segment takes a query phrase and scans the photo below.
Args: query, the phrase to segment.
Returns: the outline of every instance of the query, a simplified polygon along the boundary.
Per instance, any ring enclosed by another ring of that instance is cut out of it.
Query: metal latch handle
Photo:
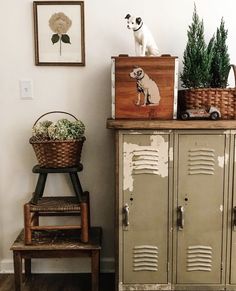
[[[179,230],[183,230],[184,224],[184,207],[182,206],[178,206],[177,209],[177,225]]]
[[[127,203],[124,205],[123,211],[124,213],[124,224],[126,227],[129,226],[129,207]]]
[[[236,228],[236,206],[234,206],[233,209],[233,227]]]

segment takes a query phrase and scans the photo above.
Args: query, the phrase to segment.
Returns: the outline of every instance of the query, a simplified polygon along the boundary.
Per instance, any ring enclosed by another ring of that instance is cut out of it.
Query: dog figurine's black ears
[[[136,19],[136,23],[139,25],[142,21],[141,17],[137,17]],[[127,14],[125,18],[126,19],[128,19],[132,16],[129,14]]]
[[[142,21],[141,17],[137,17],[136,19],[136,23],[139,25]]]

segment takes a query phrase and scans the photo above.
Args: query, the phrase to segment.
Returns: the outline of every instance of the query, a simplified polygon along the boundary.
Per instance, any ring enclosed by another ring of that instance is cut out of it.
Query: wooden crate
[[[177,101],[178,79],[178,58],[169,56],[153,57],[136,57],[121,56],[117,57],[112,57],[112,118],[141,119],[176,119],[177,115]]]

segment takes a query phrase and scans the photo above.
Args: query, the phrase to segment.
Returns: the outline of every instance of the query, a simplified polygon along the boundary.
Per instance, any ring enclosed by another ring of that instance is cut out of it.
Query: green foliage
[[[200,21],[196,9],[195,5],[191,24],[187,33],[188,39],[185,51],[183,57],[183,71],[180,77],[183,88],[220,87],[226,87],[229,68],[229,57],[226,44],[227,32],[224,27],[224,22],[222,18],[220,27],[217,31],[216,38],[214,35],[206,46],[204,38],[204,29],[203,20]]]
[[[32,131],[32,135],[38,139],[43,139],[41,140],[47,139],[49,138],[48,133],[48,127],[53,123],[50,121],[47,120],[40,122],[33,126]]]
[[[213,48],[213,57],[211,65],[211,72],[212,78],[211,83],[211,87],[218,88],[224,88],[227,86],[227,82],[230,66],[230,60],[228,52],[228,48],[226,44],[227,36],[229,31],[225,29],[225,24],[223,19],[222,17],[221,22],[221,23],[219,28],[217,28],[216,39]]]
[[[85,126],[82,121],[78,120],[74,121],[70,121],[67,119],[61,119],[55,122],[47,121],[40,122],[35,125],[32,129],[33,136],[37,139],[48,140],[72,140],[76,139],[80,140],[84,137],[85,127]]]
[[[212,56],[208,54],[208,49],[205,42],[204,37],[204,27],[203,20],[200,21],[199,17],[197,13],[196,6],[194,6],[194,10],[192,18],[192,23],[189,28],[187,35],[188,37],[188,41],[184,52],[183,61],[183,72],[180,77],[183,83],[183,87],[190,88],[202,87],[207,86],[209,79],[210,69],[209,60]]]
[[[60,38],[61,37],[57,34],[53,34],[51,38],[52,43],[54,44],[58,42]]]
[[[62,34],[61,38],[62,42],[67,43],[71,44],[70,43],[70,39],[69,35],[65,34]]]

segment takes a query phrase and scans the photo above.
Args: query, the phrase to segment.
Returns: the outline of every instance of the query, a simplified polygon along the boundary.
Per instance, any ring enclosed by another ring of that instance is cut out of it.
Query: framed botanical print
[[[35,55],[35,64],[38,65],[74,66],[85,66],[85,47],[84,24],[84,1],[33,1],[34,25]]]

